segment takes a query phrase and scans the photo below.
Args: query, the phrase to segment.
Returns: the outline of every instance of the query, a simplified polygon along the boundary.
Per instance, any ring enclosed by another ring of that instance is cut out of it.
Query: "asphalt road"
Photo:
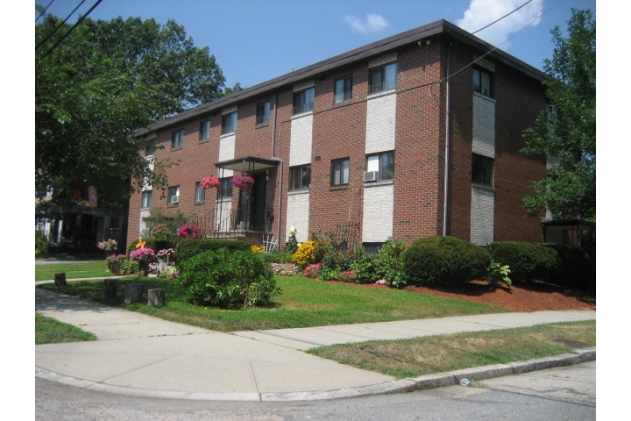
[[[210,420],[222,421],[233,420],[275,421],[286,420],[376,421],[439,420],[509,420],[514,421],[537,420],[566,420],[579,421],[596,420],[596,361],[576,365],[486,380],[466,387],[454,386],[411,393],[335,400],[294,402],[238,402],[149,399],[95,392],[35,379],[35,419],[42,421],[77,420],[132,420],[137,421],[154,420],[177,421]]]

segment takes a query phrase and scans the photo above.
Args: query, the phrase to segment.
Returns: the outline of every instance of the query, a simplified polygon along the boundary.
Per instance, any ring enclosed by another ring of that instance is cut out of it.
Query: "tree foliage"
[[[548,169],[544,178],[535,182],[533,186],[534,193],[524,198],[524,204],[531,214],[535,215],[546,210],[550,211],[555,219],[576,218],[588,219],[595,217],[596,209],[596,23],[590,10],[573,10],[567,27],[568,36],[564,38],[558,26],[552,30],[554,47],[553,58],[545,60],[544,68],[550,80],[545,82],[550,105],[547,112],[541,114],[534,126],[525,132],[526,144],[524,152],[535,155],[546,155],[553,158],[553,165]]]
[[[62,208],[84,198],[74,192],[85,192],[90,185],[97,186],[100,204],[124,206],[133,192],[142,186],[143,181],[159,188],[165,185],[164,167],[174,163],[154,161],[153,166],[138,153],[150,146],[147,140],[133,137],[134,131],[161,119],[221,96],[225,78],[207,47],[197,49],[183,27],[170,20],[164,26],[151,19],[130,18],[125,20],[118,18],[108,21],[86,19],[56,46],[57,41],[70,30],[70,25],[64,24],[55,16],[48,15],[36,27],[35,171],[36,192],[41,192],[49,185],[54,187],[53,203]],[[62,26],[50,37],[56,26]]]

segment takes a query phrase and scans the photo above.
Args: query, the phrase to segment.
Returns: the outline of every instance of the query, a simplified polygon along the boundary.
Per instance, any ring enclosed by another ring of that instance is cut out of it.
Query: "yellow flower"
[[[146,244],[146,241],[143,241],[140,237],[139,240],[136,246],[137,249],[142,248],[144,248]]]
[[[255,245],[251,245],[250,250],[254,253],[263,253],[263,247],[261,246]]]

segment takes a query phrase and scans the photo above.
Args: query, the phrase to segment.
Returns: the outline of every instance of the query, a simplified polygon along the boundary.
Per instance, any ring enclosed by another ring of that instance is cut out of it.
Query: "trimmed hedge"
[[[217,306],[223,308],[238,308],[244,306],[257,306],[269,303],[271,298],[281,293],[276,284],[276,279],[270,265],[264,261],[258,253],[242,250],[229,250],[225,247],[218,250],[208,250],[184,260],[179,263],[179,275],[176,281],[178,285],[188,290],[193,296],[193,304]]]
[[[542,243],[534,243],[519,241],[492,242],[488,247],[494,261],[503,265],[509,265],[510,271],[510,278],[514,281],[528,282],[538,280],[548,281],[552,282],[557,278],[562,266],[562,263],[558,253],[554,248]]]
[[[176,249],[176,253],[178,264],[201,253],[208,251],[216,251],[222,248],[226,248],[230,251],[235,251],[239,250],[250,251],[250,243],[244,240],[216,239],[183,239],[179,241]]]
[[[452,286],[468,282],[472,280],[485,278],[491,261],[490,253],[484,248],[473,244],[467,241],[448,236],[440,237],[429,237],[417,240],[404,252],[403,257],[404,272],[410,284],[417,285],[423,285],[440,284]]]
[[[546,246],[555,250],[558,254],[561,264],[555,274],[558,282],[572,287],[576,287],[594,293],[596,292],[596,261],[590,257],[590,254],[580,246],[551,244],[546,244]]]

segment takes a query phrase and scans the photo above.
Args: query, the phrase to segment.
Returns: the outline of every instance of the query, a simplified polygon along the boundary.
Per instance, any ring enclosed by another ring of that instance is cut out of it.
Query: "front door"
[[[265,231],[266,187],[266,177],[264,172],[251,174],[255,181],[251,189],[251,196],[250,200],[251,210],[250,214],[251,218],[250,222],[253,230],[258,231]]]

